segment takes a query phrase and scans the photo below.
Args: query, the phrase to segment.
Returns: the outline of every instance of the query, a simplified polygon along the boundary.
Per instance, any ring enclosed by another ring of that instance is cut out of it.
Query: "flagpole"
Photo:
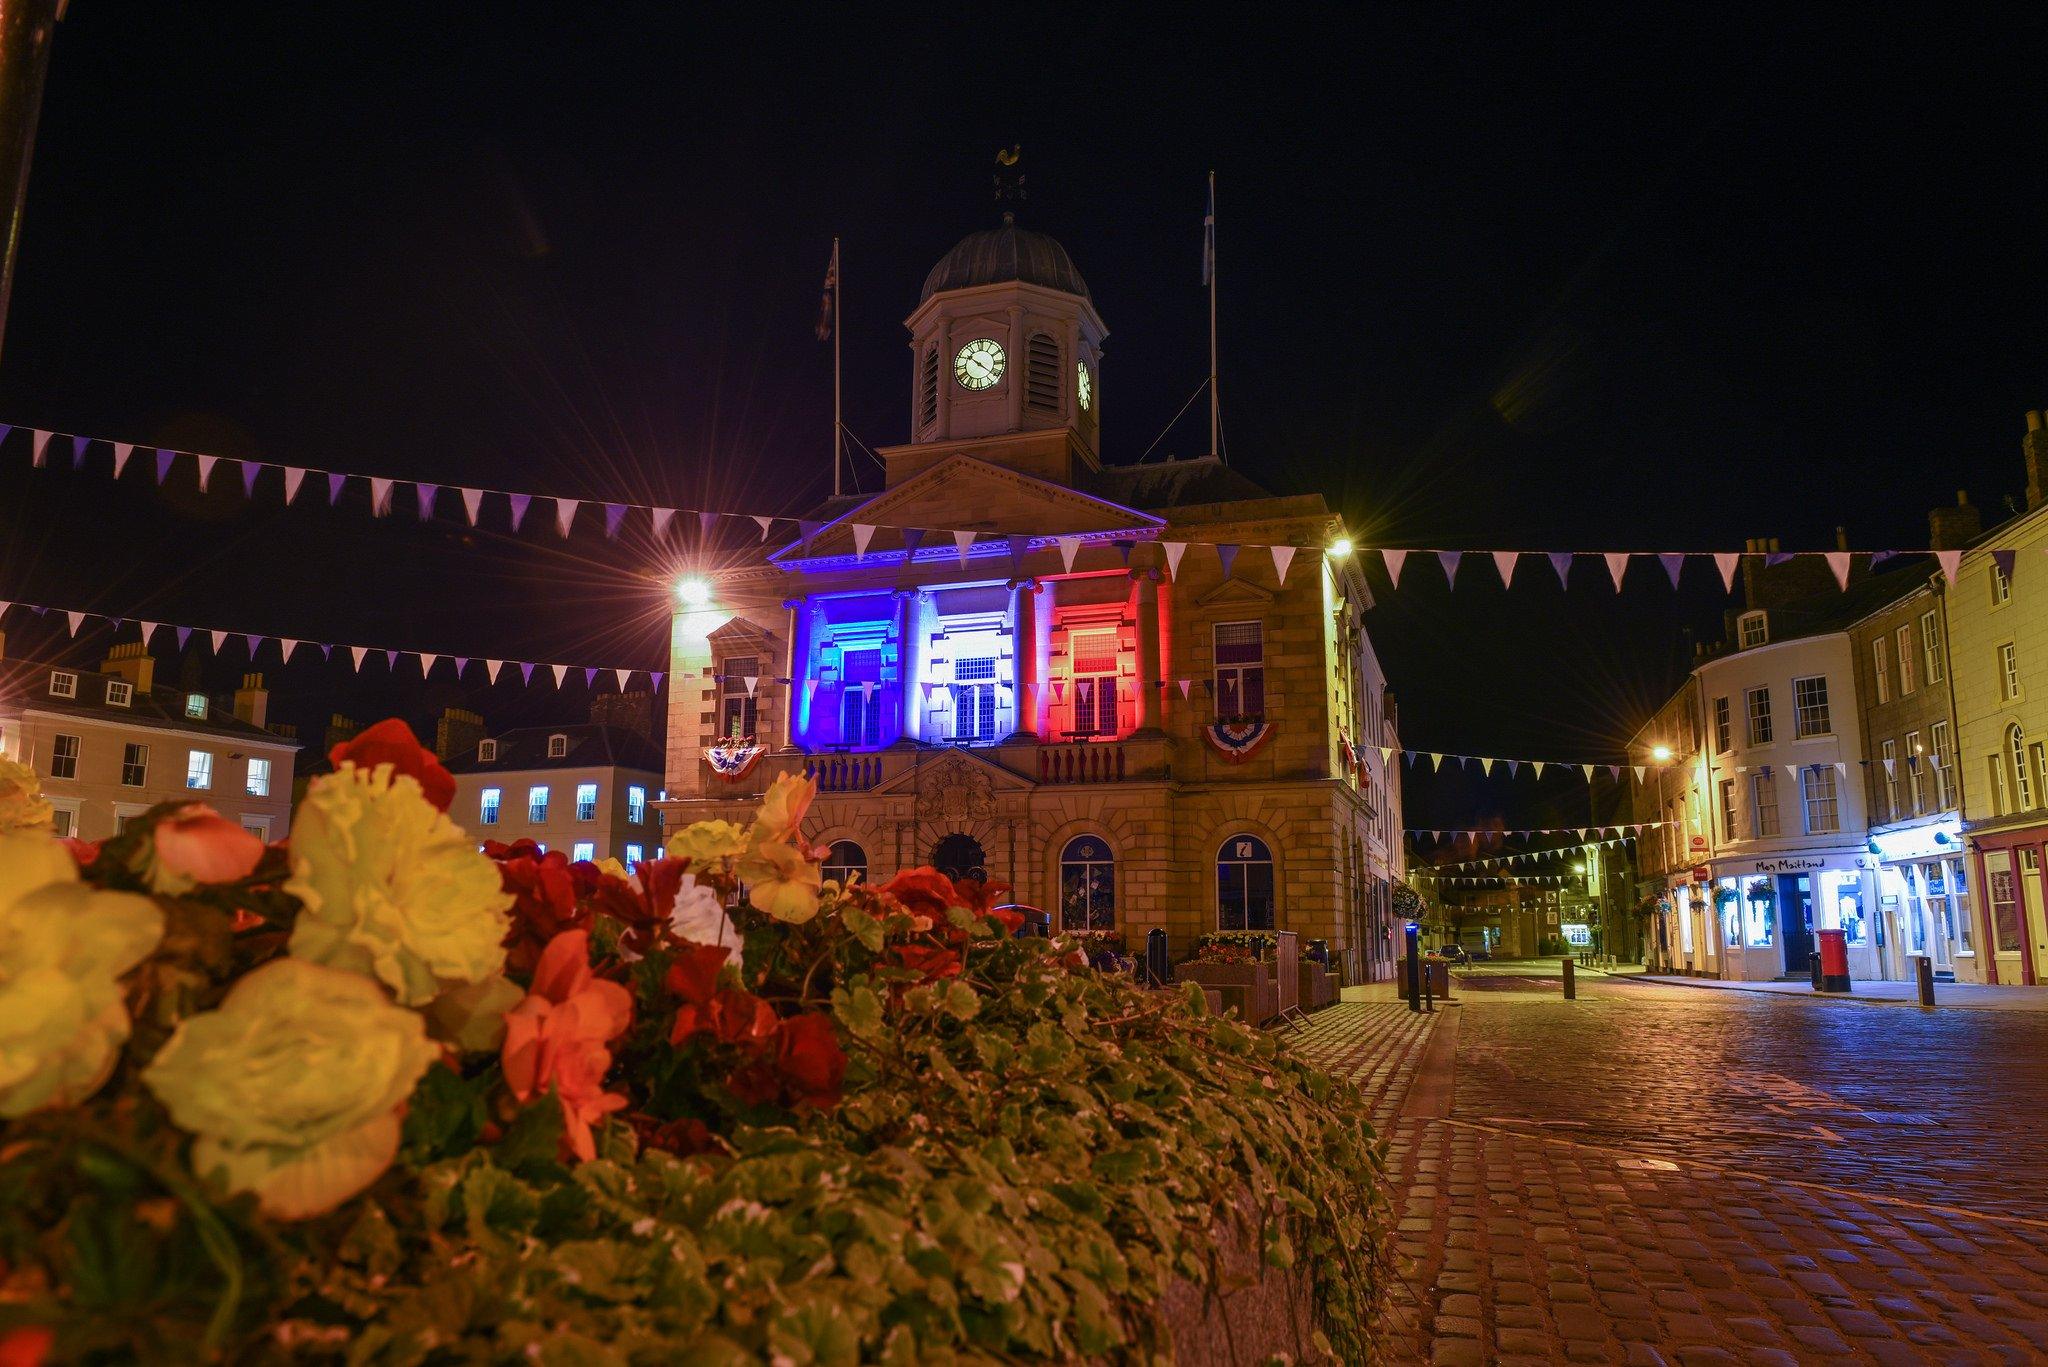
[[[1220,398],[1218,386],[1216,279],[1214,235],[1214,204],[1215,172],[1209,172],[1209,209],[1207,220],[1209,247],[1209,327],[1210,361],[1209,383],[1211,454],[1220,457]]]
[[[834,469],[833,473],[835,498],[841,494],[841,470],[843,458],[842,393],[841,362],[841,335],[843,331],[843,289],[840,266],[840,240],[835,236],[833,252],[833,284],[834,304],[833,308],[834,384]]]

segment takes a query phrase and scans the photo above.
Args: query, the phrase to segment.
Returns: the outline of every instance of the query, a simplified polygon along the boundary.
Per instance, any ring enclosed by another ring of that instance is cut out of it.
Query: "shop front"
[[[1972,877],[1957,818],[1953,815],[1873,833],[1868,846],[1876,864],[1878,902],[1872,913],[1878,940],[1878,970],[1886,979],[1910,981],[1916,977],[1918,958],[1930,959],[1938,980],[1984,981],[1978,953],[1979,929],[1974,920],[1970,897]]]
[[[1973,833],[1970,838],[1982,893],[1982,914],[1973,928],[1982,938],[1978,959],[1985,973],[1983,981],[2004,984],[2039,984],[2048,973],[2048,910],[2044,910],[2043,842],[2048,839],[2048,827],[2036,826],[2016,830]]]
[[[1845,850],[1764,858],[1732,858],[1713,861],[1703,896],[1711,898],[1713,937],[1723,949],[1720,976],[1731,980],[1758,981],[1810,977],[1815,930],[1845,930],[1851,978],[1873,978],[1878,972],[1877,943],[1869,913],[1876,871],[1864,868],[1857,852]]]

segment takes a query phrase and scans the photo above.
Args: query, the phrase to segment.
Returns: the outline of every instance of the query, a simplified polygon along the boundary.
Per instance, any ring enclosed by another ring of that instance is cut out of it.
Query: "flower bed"
[[[309,786],[288,848],[261,843],[191,803],[157,808],[99,849],[55,840],[25,779],[1,776],[0,913],[0,1361],[340,1360],[401,1363],[531,1358],[550,1362],[1151,1358],[1169,1354],[1172,1325],[1154,1307],[1214,1287],[1219,1226],[1313,1306],[1313,1349],[1346,1362],[1366,1357],[1387,1268],[1381,1151],[1353,1091],[1295,1060],[1280,1041],[1204,1011],[1200,993],[1149,992],[1081,966],[1062,942],[1020,937],[997,888],[914,869],[879,887],[830,884],[800,830],[814,785],[779,778],[750,826],[698,822],[631,874],[522,845],[478,847],[444,815],[452,784],[402,726],[387,722],[335,751],[336,771]]]

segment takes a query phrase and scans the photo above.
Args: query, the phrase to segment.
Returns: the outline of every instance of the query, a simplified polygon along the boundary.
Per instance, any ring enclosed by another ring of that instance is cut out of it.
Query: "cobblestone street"
[[[2048,1362],[2048,1192],[2037,1157],[2038,1098],[2048,1080],[2048,1016],[2030,1012],[1888,1009],[1581,976],[1577,1002],[1563,1001],[1552,963],[1489,969],[1487,982],[1461,983],[1457,1003],[1421,1025],[1397,1002],[1348,1003],[1322,1015],[1303,1043],[1340,1072],[1363,1063],[1375,1118],[1389,1132],[1403,1271],[1386,1350],[1392,1362]]]

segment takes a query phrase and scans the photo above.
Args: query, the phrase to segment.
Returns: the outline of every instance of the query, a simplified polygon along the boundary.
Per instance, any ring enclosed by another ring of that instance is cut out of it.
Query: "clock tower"
[[[1107,334],[1086,285],[1062,244],[1047,235],[1017,226],[1007,211],[1000,226],[964,237],[928,274],[918,306],[905,322],[912,336],[911,442],[882,450],[891,487],[957,453],[1072,486],[1099,466],[1102,343]]]

